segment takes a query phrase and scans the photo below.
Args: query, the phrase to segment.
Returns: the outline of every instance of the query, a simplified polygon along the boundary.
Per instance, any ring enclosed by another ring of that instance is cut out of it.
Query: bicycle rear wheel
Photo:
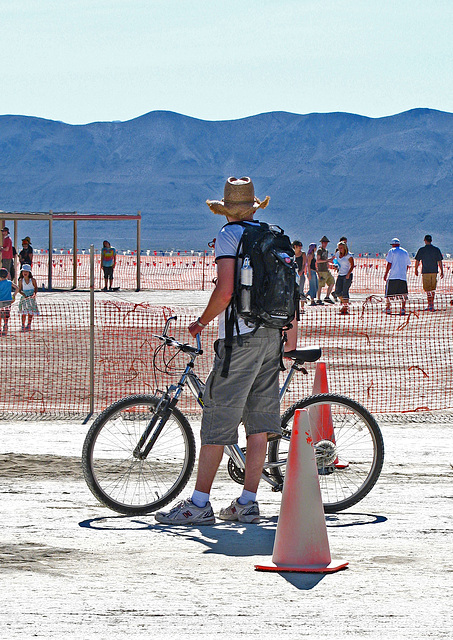
[[[270,472],[279,482],[283,481],[295,409],[304,409],[308,410],[323,503],[325,513],[332,513],[343,510],[355,504],[364,498],[374,486],[379,477],[384,462],[384,447],[382,435],[376,420],[362,405],[346,397],[334,394],[321,394],[305,398],[291,406],[282,416],[282,438],[269,444],[268,458],[270,463],[279,463],[279,466],[271,468]]]
[[[134,456],[134,451],[142,435],[155,414],[155,409],[159,399],[152,396],[138,395],[124,398],[110,406],[97,417],[87,434],[82,450],[82,467],[87,485],[98,500],[112,510],[129,515],[137,515],[149,513],[162,507],[174,499],[182,490],[189,480],[195,461],[195,442],[192,430],[187,420],[179,410],[174,408],[147,457],[143,459]]]

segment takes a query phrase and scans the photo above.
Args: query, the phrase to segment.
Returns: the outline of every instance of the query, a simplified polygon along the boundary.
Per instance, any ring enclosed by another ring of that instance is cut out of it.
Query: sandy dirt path
[[[38,638],[175,638],[257,637],[300,638],[450,638],[452,627],[452,537],[453,423],[440,418],[435,424],[381,424],[386,446],[386,461],[380,481],[366,498],[350,510],[325,517],[332,556],[349,562],[349,569],[333,575],[266,574],[254,571],[254,564],[270,562],[281,497],[262,485],[259,496],[263,522],[258,526],[219,522],[214,527],[170,528],[156,523],[153,516],[121,517],[98,504],[85,485],[80,468],[80,452],[87,427],[75,422],[1,422],[0,486],[2,510],[2,532],[0,546],[0,586],[3,603],[0,615],[0,637],[9,639]],[[215,483],[211,500],[216,511],[238,495],[238,487],[229,478],[223,464]],[[193,488],[192,480],[182,496]]]

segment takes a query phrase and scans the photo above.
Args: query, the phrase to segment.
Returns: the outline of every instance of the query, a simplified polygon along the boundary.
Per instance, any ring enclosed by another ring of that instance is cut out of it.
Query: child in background
[[[22,332],[30,331],[33,318],[33,316],[39,314],[38,307],[36,301],[36,295],[38,290],[37,283],[31,272],[31,266],[27,264],[23,264],[19,279],[19,293],[23,296],[20,300],[19,305],[19,311],[22,315]],[[25,324],[28,315],[28,325]]]
[[[31,240],[29,236],[22,239],[22,249],[18,255],[19,257],[20,269],[22,269],[22,265],[27,264],[32,266],[33,262],[33,249],[31,245]]]
[[[10,309],[12,304],[15,300],[15,298],[18,288],[11,280],[8,280],[8,272],[5,268],[0,268],[0,327],[3,320],[3,327],[0,331],[0,335],[3,336],[7,335],[8,327],[8,323],[10,316]]]

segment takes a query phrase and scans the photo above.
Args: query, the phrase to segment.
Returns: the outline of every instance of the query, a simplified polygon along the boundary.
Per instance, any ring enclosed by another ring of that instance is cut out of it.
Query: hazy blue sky
[[[156,109],[169,110],[208,120],[231,119],[279,109],[298,113],[344,111],[379,117],[422,106],[453,112],[453,74],[452,70],[453,0],[152,0],[0,0],[1,63],[0,113],[33,115],[76,124],[100,120],[127,120]]]

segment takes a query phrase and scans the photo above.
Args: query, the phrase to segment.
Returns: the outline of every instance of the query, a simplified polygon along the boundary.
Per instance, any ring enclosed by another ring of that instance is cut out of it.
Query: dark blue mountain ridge
[[[271,196],[270,206],[259,214],[261,219],[279,224],[294,238],[299,237],[306,246],[326,233],[333,243],[345,233],[355,253],[387,251],[390,239],[396,234],[407,249],[414,252],[428,232],[445,252],[453,250],[453,114],[429,109],[416,109],[396,115],[377,119],[345,113],[314,113],[305,115],[283,112],[271,112],[232,121],[205,121],[167,111],[155,111],[125,122],[97,122],[85,125],[73,125],[32,117],[8,115],[0,116],[0,209],[7,211],[77,211],[81,213],[142,213],[142,248],[159,249],[179,248],[203,249],[224,222],[224,217],[212,215],[204,200],[222,197],[225,178],[230,175],[253,177],[257,197]],[[119,248],[134,248],[135,230],[133,223],[110,223],[88,222],[79,225],[79,246],[87,248],[92,241],[97,247],[106,236]],[[46,246],[46,225],[19,223],[19,231],[31,235],[35,246]],[[71,230],[67,223],[54,224],[54,246],[71,247]]]

